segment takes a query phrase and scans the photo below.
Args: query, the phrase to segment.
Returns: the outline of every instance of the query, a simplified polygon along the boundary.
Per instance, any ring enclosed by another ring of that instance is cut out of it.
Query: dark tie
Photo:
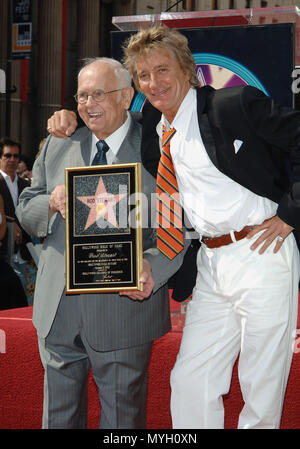
[[[99,140],[96,144],[97,148],[97,152],[92,162],[92,165],[106,165],[107,163],[107,161],[106,154],[109,149],[108,145],[107,144],[104,140]]]
[[[162,148],[162,152],[157,174],[157,248],[166,255],[169,259],[173,259],[184,247],[183,239],[182,218],[182,209],[180,203],[178,187],[176,176],[170,152],[170,140],[177,131],[173,128],[168,132],[163,125]]]

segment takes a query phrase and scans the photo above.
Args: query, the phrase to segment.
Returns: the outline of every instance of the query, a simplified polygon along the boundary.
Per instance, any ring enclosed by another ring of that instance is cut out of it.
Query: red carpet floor
[[[0,429],[37,429],[41,427],[43,384],[43,371],[39,357],[35,330],[31,322],[32,308],[0,311]],[[169,378],[170,372],[174,364],[179,347],[181,338],[181,332],[172,332],[155,342],[150,365],[147,416],[147,429],[171,429],[171,424],[169,405],[170,395]],[[281,428],[288,429],[300,429],[300,384],[299,380],[300,366],[300,322],[299,322],[292,367],[287,389],[282,418]],[[243,401],[239,387],[237,375],[237,367],[235,366],[230,393],[224,397],[225,413],[225,425],[227,429],[236,427],[239,413],[243,405]],[[91,375],[89,381],[89,405],[88,428],[97,428],[99,420],[99,404],[97,390]],[[173,309],[181,306],[172,302]]]

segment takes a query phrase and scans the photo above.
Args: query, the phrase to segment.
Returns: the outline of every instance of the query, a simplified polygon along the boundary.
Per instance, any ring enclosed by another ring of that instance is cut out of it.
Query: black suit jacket
[[[30,241],[30,237],[22,228],[15,214],[15,210],[14,203],[12,198],[8,187],[4,178],[0,172],[0,193],[3,198],[5,215],[9,217],[14,218],[22,231],[22,245],[15,245],[15,253],[19,248],[21,256],[25,260],[30,260],[31,258],[30,254],[25,244]],[[23,190],[31,184],[28,181],[22,178],[18,177],[18,197]],[[0,248],[0,256],[4,258],[7,254],[7,232],[2,242],[2,246]]]
[[[265,95],[259,90],[250,86],[241,86],[216,90],[209,86],[197,89],[197,107],[199,127],[206,150],[212,162],[218,169],[229,177],[258,195],[269,198],[279,204],[277,213],[280,218],[300,232],[300,112],[275,104],[273,100]],[[142,160],[147,170],[155,177],[160,156],[156,126],[161,116],[160,112],[147,103],[143,110]],[[190,293],[195,282],[195,251],[187,255],[183,268],[186,276],[190,270],[184,266],[190,267],[192,275],[189,281],[178,271],[176,284],[179,289],[177,300],[183,300],[185,295]],[[234,141],[239,139],[242,143],[238,151],[235,150]]]

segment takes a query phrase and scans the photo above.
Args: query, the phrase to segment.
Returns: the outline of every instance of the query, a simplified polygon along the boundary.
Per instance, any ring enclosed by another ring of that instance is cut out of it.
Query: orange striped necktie
[[[162,146],[162,152],[158,167],[157,178],[157,187],[156,191],[157,197],[157,248],[166,255],[169,259],[173,259],[184,247],[183,239],[182,218],[182,208],[181,208],[177,181],[170,151],[170,142],[177,130],[173,128],[167,131],[163,125]]]

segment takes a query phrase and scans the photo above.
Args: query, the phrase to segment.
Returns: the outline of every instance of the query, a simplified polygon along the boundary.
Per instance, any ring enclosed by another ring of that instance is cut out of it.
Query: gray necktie
[[[92,165],[106,165],[107,163],[106,153],[109,149],[108,145],[107,144],[104,140],[99,140],[96,144],[97,148],[97,152],[92,162]]]

